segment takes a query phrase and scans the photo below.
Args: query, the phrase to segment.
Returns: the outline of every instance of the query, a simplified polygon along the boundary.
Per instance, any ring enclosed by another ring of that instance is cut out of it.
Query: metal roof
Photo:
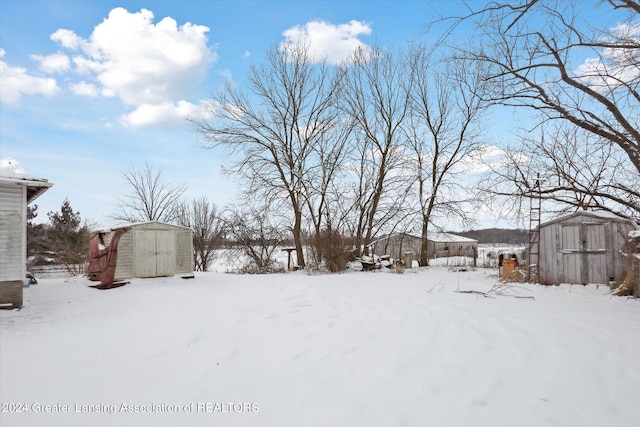
[[[22,178],[18,177],[14,178],[12,177],[0,176],[0,183],[20,185],[27,187],[27,205],[33,201],[42,194],[49,188],[54,185],[46,179],[41,179],[29,177],[24,177]]]

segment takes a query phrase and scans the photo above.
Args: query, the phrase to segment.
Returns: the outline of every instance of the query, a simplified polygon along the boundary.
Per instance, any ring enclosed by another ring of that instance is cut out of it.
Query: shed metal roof
[[[617,215],[610,212],[604,211],[583,211],[577,211],[571,214],[560,217],[541,223],[539,227],[542,227],[561,222],[577,217],[582,216],[586,216],[594,219],[601,220],[611,220],[619,222],[625,222],[633,224],[636,229],[639,226],[632,220]]]

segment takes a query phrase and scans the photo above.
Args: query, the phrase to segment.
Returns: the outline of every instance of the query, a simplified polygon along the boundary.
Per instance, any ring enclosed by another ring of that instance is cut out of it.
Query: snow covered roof
[[[54,185],[47,180],[48,179],[37,178],[27,173],[25,169],[15,160],[11,158],[4,158],[0,160],[0,182],[19,185],[27,186],[27,203],[30,203],[46,191],[50,187]]]
[[[451,242],[466,243],[477,243],[476,239],[469,238],[445,232],[428,232],[427,238],[429,241],[441,243]]]
[[[428,232],[427,236],[427,240],[438,243],[448,243],[452,242],[461,243],[477,243],[476,239],[469,238],[457,235],[450,233],[439,231],[441,232]],[[372,242],[371,245],[375,246],[378,242],[383,241],[394,238],[397,236],[402,236],[420,240],[421,237],[405,233],[393,233],[393,234],[381,236],[380,238]]]
[[[167,223],[159,221],[144,221],[140,222],[136,222],[124,223],[115,225],[108,227],[101,228],[93,230],[94,233],[106,233],[117,230],[117,229],[128,228],[144,225],[155,224],[172,227],[185,229],[186,230],[192,230],[190,227],[179,225]]]

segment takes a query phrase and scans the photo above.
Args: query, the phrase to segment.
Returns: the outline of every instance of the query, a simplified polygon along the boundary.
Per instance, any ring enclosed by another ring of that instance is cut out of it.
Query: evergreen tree
[[[75,212],[71,206],[69,200],[66,198],[62,204],[59,212],[50,211],[48,214],[50,224],[48,231],[48,240],[52,250],[54,251],[57,262],[63,265],[68,272],[73,275],[83,274],[86,266],[90,234],[88,226],[82,224],[82,220],[80,212]]]
[[[27,253],[29,265],[29,269],[33,265],[43,263],[42,255],[49,250],[47,238],[47,224],[38,223],[33,223],[38,214],[38,205],[27,206]]]

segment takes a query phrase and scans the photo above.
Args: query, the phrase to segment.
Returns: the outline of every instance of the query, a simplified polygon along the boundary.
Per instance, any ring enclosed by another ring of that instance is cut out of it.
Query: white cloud
[[[191,105],[183,100],[194,92],[200,82],[204,79],[207,67],[218,58],[207,45],[208,27],[187,23],[179,27],[174,19],[167,16],[154,25],[152,12],[145,9],[132,14],[123,8],[114,8],[102,23],[96,26],[88,39],[83,39],[70,30],[59,29],[50,37],[65,48],[80,52],[72,60],[76,72],[84,75],[93,82],[84,81],[71,86],[75,93],[93,96],[99,94],[106,97],[117,97],[130,106],[135,107],[135,111],[126,116],[123,122],[130,126],[150,126],[156,124],[165,125],[179,121],[183,116],[184,105]]]
[[[325,59],[331,64],[338,64],[346,60],[356,49],[361,48],[367,49],[367,47],[358,37],[364,35],[369,35],[372,31],[369,25],[356,20],[352,20],[346,24],[335,25],[321,20],[318,20],[309,22],[303,26],[296,26],[283,32],[284,41],[281,44],[280,49],[288,50],[295,45],[306,44],[310,47],[310,51],[313,60],[318,61]]]
[[[170,127],[180,125],[187,117],[197,115],[200,107],[186,101],[180,101],[175,104],[171,103],[153,104],[145,104],[141,105],[134,111],[126,115],[122,116],[120,120],[123,125],[130,127],[141,127],[155,125],[159,125],[165,127]]]
[[[70,85],[71,89],[75,94],[83,96],[96,97],[99,95],[99,91],[98,87],[92,84],[88,83],[84,81],[79,82],[81,83],[72,84]]]
[[[55,79],[30,76],[25,69],[18,67],[13,67],[3,61],[0,61],[0,102],[7,103],[13,103],[18,102],[23,94],[32,95],[40,94],[49,97],[56,95],[60,89]],[[6,52],[0,48],[0,59],[4,58]]]
[[[458,166],[458,172],[470,175],[480,175],[495,170],[503,168],[506,161],[516,160],[524,164],[529,160],[524,154],[508,153],[502,148],[494,145],[485,145],[479,147],[463,159]]]
[[[82,38],[76,35],[73,31],[64,29],[59,29],[50,36],[51,40],[58,43],[65,48],[73,50],[79,49],[84,42]]]
[[[40,69],[46,73],[51,74],[57,73],[61,73],[70,70],[71,62],[68,56],[62,53],[56,53],[51,55],[46,56],[38,55],[32,55],[32,58],[40,63]]]
[[[638,65],[640,58],[638,53],[638,49],[622,48],[615,49],[609,47],[601,50],[599,58],[588,58],[576,68],[576,73],[582,80],[595,89],[601,91],[606,91],[617,87],[624,83],[628,83],[640,78],[640,69]],[[613,38],[638,45],[640,44],[640,22],[632,25],[624,24],[620,24],[616,27],[612,29]],[[604,42],[615,42],[614,40],[608,39]]]

